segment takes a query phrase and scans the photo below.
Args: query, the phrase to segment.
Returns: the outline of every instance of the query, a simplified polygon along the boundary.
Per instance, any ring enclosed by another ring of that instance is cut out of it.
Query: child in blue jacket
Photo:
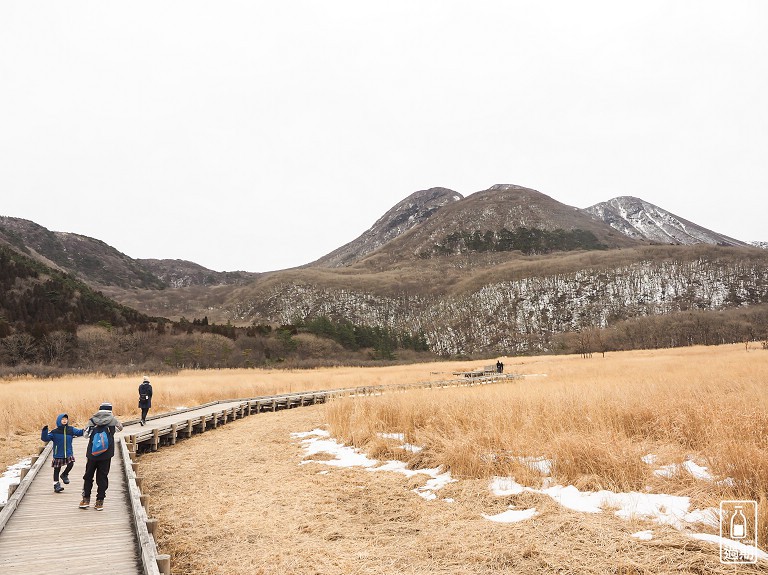
[[[64,490],[59,481],[60,478],[66,485],[70,482],[68,476],[73,467],[75,460],[72,445],[72,441],[75,436],[83,436],[85,430],[75,428],[68,425],[68,414],[59,414],[56,421],[57,427],[49,433],[47,425],[43,427],[41,434],[41,440],[45,442],[53,441],[53,453],[52,466],[54,470],[53,476],[54,484],[54,491],[58,493]],[[60,474],[62,467],[65,467],[64,471]]]

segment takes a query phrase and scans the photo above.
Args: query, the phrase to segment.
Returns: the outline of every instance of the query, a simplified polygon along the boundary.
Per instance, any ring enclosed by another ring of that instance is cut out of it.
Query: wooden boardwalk
[[[109,486],[103,512],[93,510],[96,488],[94,484],[90,509],[79,509],[86,458],[87,438],[74,438],[73,445],[76,461],[70,476],[70,483],[62,493],[54,493],[49,449],[36,464],[38,471],[27,488],[26,492],[0,533],[0,572],[4,575],[56,575],[63,573],[70,575],[136,575],[145,573],[129,492],[128,472],[120,452],[122,446],[117,444],[109,475]],[[152,419],[143,427],[137,424],[127,425],[119,435],[123,437],[139,432],[152,434],[153,430],[163,426],[211,416],[215,413],[239,407],[242,401],[218,404]]]
[[[178,439],[206,431],[253,414],[322,403],[337,397],[352,397],[421,388],[439,388],[483,385],[514,379],[514,375],[500,374],[496,376],[388,386],[373,386],[295,393],[217,402],[151,417],[143,427],[136,422],[127,422],[119,437],[109,475],[109,486],[103,512],[94,511],[95,485],[89,510],[79,509],[86,457],[87,438],[74,438],[76,462],[64,491],[58,494],[53,491],[50,444],[42,451],[4,508],[0,509],[0,575],[104,575],[170,575],[170,557],[158,553],[153,534],[157,523],[149,514],[149,495],[141,492],[142,481],[137,461],[139,452],[175,444]]]

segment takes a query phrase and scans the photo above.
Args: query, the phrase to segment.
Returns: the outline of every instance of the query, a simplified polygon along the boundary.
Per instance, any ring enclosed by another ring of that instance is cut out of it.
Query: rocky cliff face
[[[729,307],[768,303],[768,257],[759,257],[737,262],[732,258],[701,258],[683,254],[678,258],[640,261],[612,268],[590,267],[569,273],[548,274],[488,284],[465,293],[440,295],[410,295],[405,292],[393,297],[359,290],[330,288],[308,283],[277,284],[261,295],[230,307],[228,313],[233,321],[271,321],[288,324],[296,319],[323,315],[346,319],[359,324],[384,326],[407,331],[423,331],[433,352],[450,355],[472,353],[522,353],[548,351],[554,334],[601,326],[624,319],[689,310],[719,310]]]
[[[730,246],[745,246],[749,244],[702,227],[641,199],[629,196],[623,196],[593,205],[585,210],[627,236],[639,240],[647,240],[655,243],[688,245],[701,243]]]

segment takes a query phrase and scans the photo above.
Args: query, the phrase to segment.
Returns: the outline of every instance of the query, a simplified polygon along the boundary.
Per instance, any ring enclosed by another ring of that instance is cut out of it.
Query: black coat
[[[139,395],[139,399],[138,408],[151,408],[151,404],[152,394],[153,393],[151,384],[148,382],[143,382],[138,389]]]

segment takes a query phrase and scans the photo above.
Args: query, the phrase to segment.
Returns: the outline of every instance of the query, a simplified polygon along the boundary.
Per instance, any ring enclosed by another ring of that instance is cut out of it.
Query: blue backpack
[[[90,454],[94,456],[100,455],[108,451],[109,447],[109,435],[106,427],[100,427],[92,433],[92,438]]]

